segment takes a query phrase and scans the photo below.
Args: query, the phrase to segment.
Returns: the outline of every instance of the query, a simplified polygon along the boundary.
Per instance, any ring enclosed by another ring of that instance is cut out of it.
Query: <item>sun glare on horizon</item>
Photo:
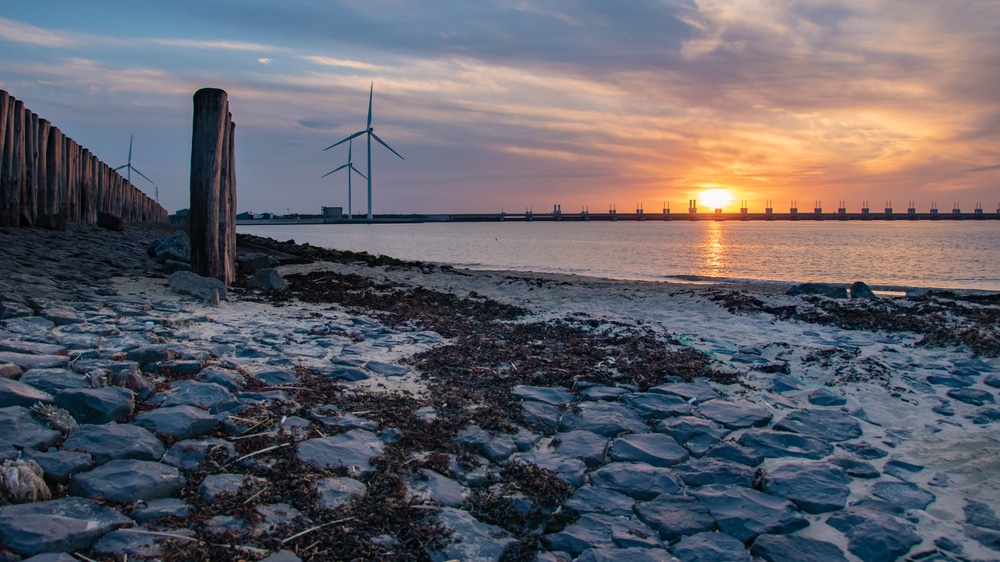
[[[732,192],[727,189],[718,188],[714,188],[700,192],[697,202],[699,207],[704,207],[712,210],[717,209],[724,208],[731,203],[734,199]]]

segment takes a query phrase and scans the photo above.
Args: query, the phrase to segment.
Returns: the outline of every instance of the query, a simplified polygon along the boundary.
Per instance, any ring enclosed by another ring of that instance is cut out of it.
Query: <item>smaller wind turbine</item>
[[[127,180],[131,183],[130,175],[131,171],[135,171],[138,175],[155,185],[155,183],[133,166],[131,164],[132,149],[133,139],[133,135],[130,135],[130,143],[128,155],[128,160],[126,164],[115,168],[115,172],[124,168],[127,169]]]
[[[355,172],[363,178],[367,179],[367,177],[352,165],[352,153],[353,139],[349,144],[349,151],[347,163],[323,175],[322,177],[328,176],[342,169],[347,168],[348,170],[348,220],[352,220],[352,206],[351,199],[352,195],[351,178],[351,171]]]

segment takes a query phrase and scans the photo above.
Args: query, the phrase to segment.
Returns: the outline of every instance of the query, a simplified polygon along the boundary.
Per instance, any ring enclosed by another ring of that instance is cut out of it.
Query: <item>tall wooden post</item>
[[[221,89],[205,88],[195,93],[194,98],[190,198],[191,265],[194,272],[203,276],[215,277],[227,285],[232,282],[235,269],[235,253],[230,254],[227,248],[235,246],[235,220],[228,222],[230,200],[235,204],[235,196],[230,197],[228,185],[236,183],[232,178],[230,147],[232,143],[230,121],[227,93]]]
[[[37,184],[37,211],[38,215],[42,215],[50,213],[49,208],[48,175],[49,171],[47,162],[48,156],[48,142],[50,131],[50,124],[47,120],[39,118],[39,122],[37,144],[38,159],[37,164],[38,175]]]
[[[3,155],[3,168],[0,177],[0,226],[20,226],[21,195],[24,167],[24,119],[25,111],[21,100],[13,100],[8,111],[8,116]]]

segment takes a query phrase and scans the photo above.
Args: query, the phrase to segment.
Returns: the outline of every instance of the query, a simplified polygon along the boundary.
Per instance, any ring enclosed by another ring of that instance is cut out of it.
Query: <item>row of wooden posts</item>
[[[66,223],[96,224],[99,211],[120,217],[126,222],[168,222],[168,214],[165,209],[85,148],[79,145],[46,120],[41,118],[4,90],[0,91],[0,227],[32,226],[40,216],[60,215]]]

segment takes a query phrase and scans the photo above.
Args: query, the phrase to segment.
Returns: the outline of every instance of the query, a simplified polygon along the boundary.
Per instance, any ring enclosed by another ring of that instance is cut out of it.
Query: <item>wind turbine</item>
[[[131,171],[136,171],[137,174],[151,183],[156,184],[137,169],[131,165],[132,148],[133,140],[133,135],[130,135],[130,143],[127,163],[114,169],[116,171],[120,170],[123,168],[127,168],[127,179],[131,184],[130,175]]]
[[[371,188],[372,184],[371,159],[371,142],[372,138],[389,150],[401,159],[405,159],[375,134],[371,125],[372,121],[372,113],[373,83],[370,90],[369,106],[366,129],[355,133],[328,147],[323,150],[328,150],[338,145],[351,140],[361,135],[367,135],[367,158],[368,169],[367,182],[368,188],[367,193],[368,199],[367,220],[372,221],[372,197]]]
[[[322,177],[328,176],[342,169],[347,168],[348,170],[348,220],[352,220],[352,208],[351,199],[352,195],[351,180],[351,171],[357,172],[363,178],[367,179],[367,177],[352,165],[352,152],[353,140],[349,144],[349,151],[347,163],[323,175]]]

